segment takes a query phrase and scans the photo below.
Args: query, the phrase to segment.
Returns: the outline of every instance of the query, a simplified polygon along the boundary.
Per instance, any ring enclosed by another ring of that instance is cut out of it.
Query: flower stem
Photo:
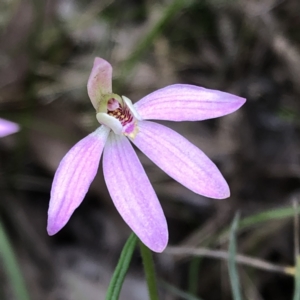
[[[15,294],[15,299],[22,300],[29,300],[30,298],[23,276],[12,246],[11,242],[10,242],[1,220],[0,221],[0,260],[3,264],[3,268],[7,273],[7,277],[10,282],[12,286],[12,289]]]
[[[152,255],[151,250],[147,247],[141,242],[140,243],[140,248],[143,262],[144,266],[144,270],[145,272],[148,289],[149,296],[150,300],[159,300],[158,295],[155,272],[154,264]]]
[[[133,232],[128,239],[123,249],[118,263],[111,280],[108,288],[105,300],[118,300],[119,296],[125,277],[128,270],[132,255],[136,245],[137,239],[136,235]]]

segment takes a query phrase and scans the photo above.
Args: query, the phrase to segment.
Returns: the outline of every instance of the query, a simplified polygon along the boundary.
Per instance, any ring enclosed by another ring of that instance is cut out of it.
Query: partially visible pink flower
[[[166,247],[168,240],[168,230],[166,220],[160,204],[153,188],[130,142],[134,144],[156,164],[170,176],[189,189],[198,194],[213,198],[220,199],[229,197],[230,193],[227,183],[214,163],[200,150],[183,137],[174,131],[162,125],[147,120],[193,121],[209,119],[222,116],[233,112],[239,108],[245,103],[245,99],[228,93],[203,88],[191,85],[179,84],[171,85],[153,92],[134,104],[126,97],[112,93],[112,67],[108,62],[100,58],[96,58],[88,83],[88,93],[96,112],[96,117],[101,125],[98,129],[77,143],[63,158],[56,172],[51,191],[51,196],[48,214],[48,234],[52,235],[58,232],[68,221],[74,211],[80,204],[84,198],[96,174],[101,156],[103,151],[103,169],[106,185],[113,201],[118,211],[125,221],[147,247],[156,252],[162,252]]]
[[[0,118],[0,138],[4,137],[8,135],[10,135],[19,131],[20,129],[19,125],[13,122]]]

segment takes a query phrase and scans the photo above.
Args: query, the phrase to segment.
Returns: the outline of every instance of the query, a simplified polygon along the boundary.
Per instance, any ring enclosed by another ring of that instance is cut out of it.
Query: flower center
[[[107,112],[109,116],[112,116],[120,121],[123,127],[132,122],[134,118],[129,109],[127,106],[121,106],[116,99],[113,98],[108,101]]]
[[[99,123],[104,125],[112,129],[115,134],[122,134],[129,137],[134,138],[138,132],[138,128],[137,121],[142,119],[141,118],[135,109],[131,101],[127,97],[123,96],[121,97],[115,94],[111,94],[104,103],[100,107],[96,116]]]

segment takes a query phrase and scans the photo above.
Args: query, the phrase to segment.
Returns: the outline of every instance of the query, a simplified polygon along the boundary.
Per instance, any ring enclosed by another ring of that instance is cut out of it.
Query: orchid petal
[[[139,132],[132,141],[138,148],[165,172],[170,176],[183,185],[194,192],[212,198],[221,199],[229,197],[230,193],[229,188],[225,180],[216,166],[203,152],[183,137],[174,131],[162,125],[148,121],[143,121],[138,123]]]
[[[94,61],[94,63],[88,82],[87,86],[88,94],[93,105],[96,110],[98,109],[99,103],[103,95],[112,93],[112,66],[105,60],[101,58],[96,57]]]
[[[108,190],[117,209],[124,220],[128,225],[136,234],[145,245],[155,252],[162,252],[166,247],[168,240],[168,232],[166,220],[160,204],[145,172],[134,150],[127,138],[111,133],[108,139],[104,150],[103,165],[104,176]]]
[[[13,122],[0,118],[0,138],[4,137],[11,134],[18,132],[20,129],[19,125]]]
[[[97,112],[96,117],[99,123],[108,127],[113,130],[115,134],[121,134],[123,129],[123,127],[120,121],[116,118],[107,114],[108,113],[98,113]]]
[[[84,198],[97,172],[101,155],[110,130],[106,126],[102,126],[77,143],[65,156],[62,160],[55,174],[51,191],[51,196],[48,213],[48,223],[47,230],[49,235],[53,235],[59,231],[67,223],[75,209],[78,207]]]
[[[158,90],[146,96],[136,103],[135,104],[136,109],[143,119],[152,119],[176,121],[196,121],[214,118],[229,114],[235,111],[245,103],[246,99],[224,92],[202,88],[202,87],[184,84],[174,84]]]

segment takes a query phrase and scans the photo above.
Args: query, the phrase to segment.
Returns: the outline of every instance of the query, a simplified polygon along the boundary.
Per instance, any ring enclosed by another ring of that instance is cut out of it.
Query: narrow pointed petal
[[[65,156],[62,160],[55,174],[51,191],[51,196],[48,213],[48,223],[47,230],[49,235],[53,235],[59,231],[67,223],[74,211],[80,204],[84,198],[97,172],[101,155],[110,130],[106,126],[102,126],[77,143]]]
[[[124,220],[145,245],[155,252],[162,252],[166,247],[168,240],[168,232],[166,220],[160,204],[145,172],[134,150],[127,138],[111,133],[107,141],[104,152],[103,163],[103,168],[105,180],[112,199],[117,209]]]
[[[102,96],[106,94],[112,93],[112,67],[108,62],[101,58],[96,57],[94,61],[94,63],[88,82],[87,86],[88,94],[93,105],[96,110],[97,110],[100,101]]]
[[[146,96],[136,103],[135,104],[136,109],[143,119],[151,119],[177,121],[196,121],[214,118],[226,115],[235,111],[245,103],[246,99],[228,93],[215,90],[211,90],[196,86],[184,84],[174,84],[158,90]]]
[[[183,185],[194,192],[212,198],[221,199],[229,197],[230,193],[228,185],[220,172],[214,163],[199,149],[183,137],[174,131],[162,125],[148,121],[142,121],[138,123],[139,128],[139,132],[132,142],[156,164],[170,176]]]
[[[11,134],[18,132],[20,129],[19,125],[13,122],[3,119],[0,118],[0,138],[4,137]]]

